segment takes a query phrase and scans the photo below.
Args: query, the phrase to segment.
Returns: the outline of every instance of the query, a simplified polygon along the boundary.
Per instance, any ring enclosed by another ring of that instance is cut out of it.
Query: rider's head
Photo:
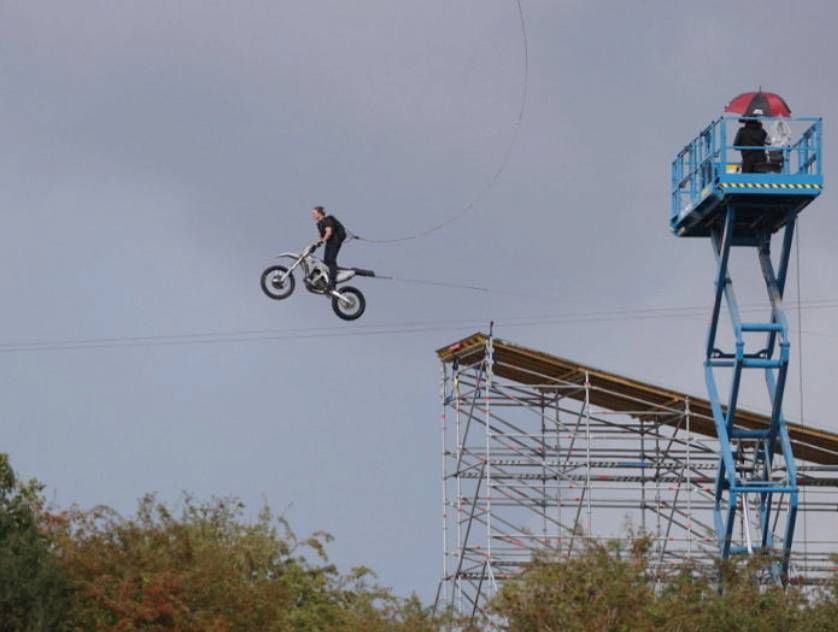
[[[312,209],[312,217],[317,221],[322,220],[325,215],[325,208],[321,206],[317,206]]]

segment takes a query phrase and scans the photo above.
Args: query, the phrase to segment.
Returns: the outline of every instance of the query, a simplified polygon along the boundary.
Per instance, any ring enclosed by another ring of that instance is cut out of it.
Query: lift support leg
[[[795,527],[798,497],[796,468],[782,407],[789,362],[789,330],[782,302],[797,214],[789,212],[785,226],[779,264],[776,271],[770,255],[771,235],[766,232],[749,235],[738,234],[736,230],[736,208],[731,204],[726,210],[723,226],[712,233],[712,243],[717,264],[715,292],[706,349],[705,376],[720,445],[720,459],[715,491],[715,524],[721,558],[727,559],[732,555],[774,551],[774,532],[777,522],[772,516],[787,496],[788,504],[785,530],[782,540],[780,565],[772,569],[778,580],[786,581]],[[771,308],[769,322],[742,322],[729,271],[731,247],[751,247],[756,249]],[[736,413],[743,370],[763,370],[770,402],[770,426],[762,429],[746,428],[737,423]],[[717,342],[722,303],[727,307],[734,336],[735,351],[722,351]],[[731,376],[727,401],[723,406],[715,375],[723,370]],[[765,333],[765,346],[754,352],[746,351],[746,334]],[[733,541],[737,515],[741,511],[741,529],[738,541]],[[783,457],[783,468],[776,468],[774,456],[778,449]]]

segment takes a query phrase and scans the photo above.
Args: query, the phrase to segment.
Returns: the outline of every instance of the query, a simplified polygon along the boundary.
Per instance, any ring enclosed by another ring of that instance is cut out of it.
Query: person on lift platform
[[[759,148],[765,146],[767,141],[767,133],[761,122],[755,118],[742,118],[739,122],[744,124],[737,132],[733,143],[734,147],[740,151],[742,156],[742,165],[741,172],[746,173],[765,173],[769,171],[769,167],[765,150]],[[758,117],[763,115],[763,110],[756,109],[750,113],[750,117]]]

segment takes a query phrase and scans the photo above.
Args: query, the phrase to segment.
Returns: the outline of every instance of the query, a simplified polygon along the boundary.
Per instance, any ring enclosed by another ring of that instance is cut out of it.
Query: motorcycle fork
[[[298,258],[289,268],[285,273],[281,275],[280,281],[283,282],[287,279],[296,268],[298,268],[302,262],[303,266],[304,273],[307,277],[308,272],[307,267],[303,262],[303,258]]]

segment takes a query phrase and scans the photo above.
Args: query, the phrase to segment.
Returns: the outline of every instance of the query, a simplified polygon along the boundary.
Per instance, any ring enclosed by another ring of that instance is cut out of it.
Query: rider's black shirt
[[[327,215],[322,219],[317,222],[317,227],[321,238],[325,236],[325,230],[328,226],[332,228],[332,236],[328,241],[331,243],[342,243],[344,240],[346,235],[345,230],[341,223],[331,215]]]

